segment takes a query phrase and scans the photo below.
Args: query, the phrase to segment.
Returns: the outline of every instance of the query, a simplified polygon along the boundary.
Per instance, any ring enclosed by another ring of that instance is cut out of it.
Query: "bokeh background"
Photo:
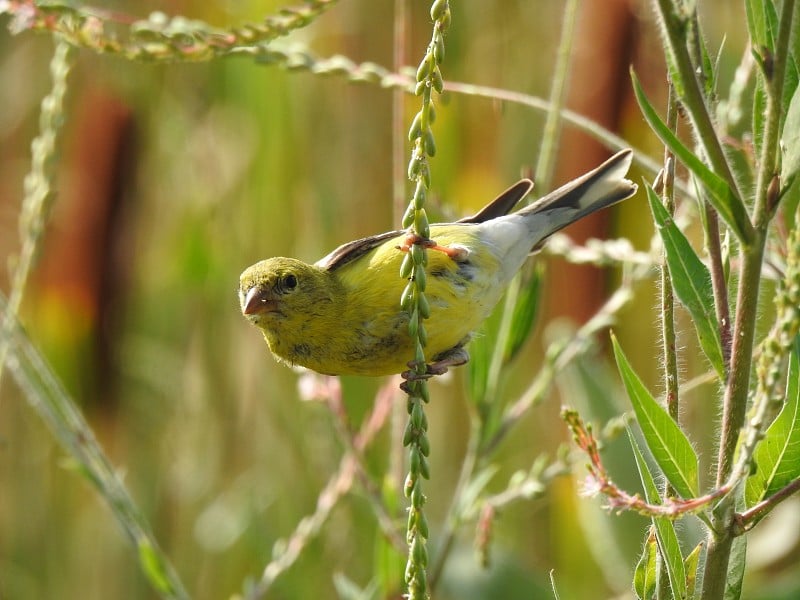
[[[286,255],[313,261],[345,241],[399,226],[398,202],[393,198],[393,92],[382,87],[264,65],[243,57],[193,64],[148,65],[80,50],[71,79],[55,206],[20,318],[76,400],[195,598],[228,598],[259,577],[277,543],[311,513],[345,451],[329,403],[301,401],[298,374],[273,362],[259,334],[240,316],[236,294],[238,275],[247,265],[267,256]],[[0,389],[0,598],[155,598],[112,515],[6,375]],[[507,504],[493,523],[490,564],[484,568],[475,556],[475,521],[460,526],[436,598],[550,598],[550,569],[563,598],[626,598],[648,521],[633,515],[608,516],[597,500],[579,496],[580,458],[573,476],[556,477],[541,497]],[[633,63],[655,106],[665,106],[664,62],[646,1],[584,0],[576,24],[567,102],[658,160],[662,151],[646,129],[630,92],[628,65]],[[474,211],[536,164],[545,113],[518,104],[448,92],[438,102],[431,216],[450,218]],[[548,97],[565,4],[560,0],[507,0],[454,4],[443,74],[448,79]],[[27,32],[12,37],[3,27],[0,39],[0,255],[5,265],[19,249],[17,218],[41,99],[48,90],[52,38]],[[403,555],[387,550],[363,486],[356,481],[291,567],[276,580],[269,598],[333,598],[342,595],[342,576],[365,588],[379,569],[402,572]],[[517,470],[527,471],[542,452],[552,457],[569,436],[558,415],[561,403],[572,404],[600,424],[628,407],[600,337],[594,350],[560,374],[548,400],[520,420],[493,456],[489,492],[501,492]],[[547,256],[541,309],[533,334],[503,379],[497,402],[507,402],[524,391],[554,336],[568,335],[596,311],[621,277],[618,271],[575,265]],[[432,480],[426,485],[433,554],[471,433],[464,368],[433,386],[429,409]],[[312,25],[288,37],[324,58],[336,54],[392,68],[397,17],[394,2],[341,2]],[[800,595],[796,537],[786,533],[798,506],[789,504],[778,539],[763,527],[767,550],[752,550],[749,598],[788,598]],[[655,284],[648,280],[636,286],[636,298],[619,313],[615,329],[634,366],[656,392],[660,389]],[[103,7],[142,19],[152,10],[185,15],[225,28],[275,12],[282,2],[107,2]],[[746,44],[742,3],[719,0],[701,3],[709,46],[719,57],[724,96]],[[404,424],[404,399],[398,394],[393,412],[365,454],[369,474],[389,499],[403,482],[398,432]],[[645,202],[639,197],[569,231],[575,238],[625,236],[640,250],[648,250],[653,230]],[[603,161],[610,151],[566,125],[556,155],[555,185]],[[340,382],[351,427],[358,428],[384,381],[347,377]],[[405,64],[416,65],[431,37],[427,3],[408,2]],[[690,431],[707,432],[716,422],[706,387],[686,396],[685,420]],[[606,456],[615,480],[635,492],[639,486],[624,438],[608,443]],[[706,369],[688,350],[682,370],[688,380]],[[418,102],[406,97],[403,136]],[[402,499],[390,515],[403,527]],[[380,592],[399,599],[400,587]]]

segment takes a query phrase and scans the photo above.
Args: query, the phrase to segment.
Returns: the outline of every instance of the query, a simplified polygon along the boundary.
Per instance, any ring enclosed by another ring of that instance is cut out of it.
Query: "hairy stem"
[[[674,83],[680,86],[681,93],[680,99],[690,119],[704,153],[712,169],[725,180],[736,199],[741,203],[742,196],[729,164],[705,101],[705,97],[701,84],[696,75],[695,66],[692,61],[686,38],[689,23],[686,16],[673,0],[655,0],[657,11],[662,19],[667,44],[677,73],[682,81]],[[751,240],[753,226],[748,220],[744,219],[736,224],[744,242],[748,244]]]
[[[674,313],[675,301],[670,273],[664,255],[661,266],[661,315],[666,407],[671,418],[677,422],[679,415],[679,387],[676,342],[675,317]],[[671,217],[674,216],[675,208],[674,190],[675,160],[669,149],[665,148],[663,178],[662,201]],[[669,591],[669,581],[665,568],[665,559],[659,551],[656,574],[657,590],[657,598],[667,598]],[[670,82],[666,124],[674,132],[677,128],[677,100],[673,86]],[[665,480],[663,488],[663,498],[668,498],[674,494],[671,485]]]
[[[737,518],[737,523],[741,530],[745,531],[756,522],[764,517],[781,502],[792,495],[800,491],[800,478],[796,478],[780,490],[741,514]]]
[[[766,80],[767,102],[762,150],[759,164],[754,211],[754,227],[751,242],[742,246],[742,268],[737,297],[737,308],[729,376],[724,396],[722,431],[718,460],[717,487],[721,486],[732,472],[737,441],[745,419],[750,379],[759,287],[768,223],[775,210],[768,191],[775,175],[778,157],[779,127],[783,108],[782,99],[787,59],[792,30],[795,0],[785,0],[782,5],[772,73]],[[734,538],[735,516],[733,512],[735,497],[728,497],[719,504],[717,527],[710,534],[703,586],[703,600],[717,600],[723,598],[732,543]]]

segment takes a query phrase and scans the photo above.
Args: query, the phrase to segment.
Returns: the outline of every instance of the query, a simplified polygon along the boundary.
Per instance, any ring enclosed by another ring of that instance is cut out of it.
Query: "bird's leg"
[[[416,361],[410,361],[408,365],[410,369],[400,374],[405,381],[399,387],[408,394],[408,386],[410,382],[421,380],[426,380],[434,376],[446,373],[450,367],[460,366],[467,363],[470,357],[466,349],[462,346],[456,346],[440,354],[436,357],[435,361],[426,365],[426,369],[424,373],[419,373],[415,370],[417,365]]]
[[[470,358],[469,354],[465,348],[459,345],[452,348],[436,356],[434,362],[427,365],[427,373],[434,375],[440,375],[446,373],[449,367],[461,366],[467,363]]]
[[[465,259],[469,252],[466,248],[455,246],[451,247],[438,245],[434,240],[422,237],[414,233],[408,233],[405,238],[402,244],[396,247],[403,252],[408,252],[414,244],[418,244],[427,249],[442,252],[452,259],[457,261]]]

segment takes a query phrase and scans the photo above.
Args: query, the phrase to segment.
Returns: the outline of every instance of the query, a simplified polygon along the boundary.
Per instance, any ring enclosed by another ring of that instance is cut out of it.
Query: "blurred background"
[[[330,403],[302,401],[298,374],[274,362],[259,333],[240,316],[236,292],[239,272],[259,259],[284,254],[312,262],[345,241],[400,226],[397,205],[393,200],[392,92],[378,86],[282,69],[242,58],[164,65],[132,62],[82,50],[71,76],[55,206],[20,316],[26,328],[80,406],[187,587],[195,598],[228,598],[259,578],[275,547],[311,512],[345,451]],[[111,514],[6,375],[0,391],[0,598],[156,598]],[[582,460],[572,476],[556,477],[540,497],[511,503],[495,516],[488,567],[476,558],[474,520],[458,528],[435,598],[551,598],[550,569],[563,598],[627,598],[648,520],[629,515],[609,517],[597,500],[578,496]],[[665,75],[659,40],[646,1],[588,0],[579,3],[566,105],[617,133],[658,161],[663,152],[646,128],[630,91],[628,68],[633,63],[655,107],[665,107]],[[448,92],[438,102],[431,219],[447,219],[473,212],[536,165],[545,113],[518,104]],[[510,0],[453,4],[444,79],[548,97],[563,18],[562,0]],[[397,588],[381,590],[382,597],[399,598],[404,556],[384,542],[368,491],[356,480],[291,566],[276,579],[268,598],[341,598],[344,579],[365,588],[380,569],[396,573]],[[18,215],[41,100],[50,87],[48,64],[54,44],[48,35],[10,35],[0,19],[0,257],[5,266],[19,249]],[[490,459],[495,471],[486,492],[501,493],[514,472],[527,470],[541,453],[552,457],[569,436],[557,413],[564,402],[600,424],[628,408],[601,334],[594,349],[560,374],[548,400],[521,418]],[[533,333],[503,378],[496,402],[511,402],[527,387],[548,343],[575,330],[599,308],[622,276],[613,269],[572,265],[548,255],[540,309]],[[467,447],[471,426],[464,368],[433,385],[430,419],[432,480],[426,484],[433,555]],[[336,54],[392,68],[395,7],[391,2],[342,2],[283,43],[299,42],[323,58]],[[635,286],[635,299],[619,313],[615,330],[632,363],[655,393],[660,392],[656,289],[653,278]],[[138,19],[155,10],[197,18],[224,29],[278,11],[282,2],[108,2],[104,7]],[[701,2],[711,55],[719,53],[721,94],[725,96],[746,44],[742,3]],[[365,453],[367,470],[386,499],[394,498],[403,480],[397,431],[405,424],[405,400],[398,393],[391,413]],[[750,598],[796,598],[800,585],[795,538],[784,549],[768,542],[748,580]],[[638,197],[569,231],[573,238],[627,236],[638,250],[648,251],[653,230],[645,201]],[[610,151],[566,125],[557,151],[554,187],[600,163]],[[347,377],[340,382],[349,426],[358,429],[385,381]],[[417,65],[431,36],[428,3],[408,2],[405,64]],[[690,431],[706,432],[715,419],[711,388],[701,386],[686,396],[685,421]],[[616,482],[636,492],[638,481],[624,437],[608,443],[605,458]],[[688,380],[707,369],[688,352],[682,371]],[[419,102],[405,98],[403,137]],[[389,513],[403,529],[402,497]],[[0,288],[7,295],[10,283],[3,272]]]

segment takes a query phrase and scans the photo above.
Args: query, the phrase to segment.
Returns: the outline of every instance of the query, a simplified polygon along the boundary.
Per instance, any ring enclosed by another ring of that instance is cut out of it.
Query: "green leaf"
[[[761,156],[761,151],[765,129],[765,119],[767,99],[767,95],[763,78],[757,76],[754,88],[753,95],[752,124],[754,151],[755,156]]]
[[[673,287],[676,295],[689,312],[698,335],[700,345],[719,377],[724,378],[725,369],[709,271],[699,258],[686,238],[674,223],[652,188],[645,184],[650,207],[663,242]]]
[[[708,50],[705,37],[700,29],[698,17],[695,11],[690,20],[691,36],[696,39],[699,47],[704,87],[703,88],[706,98],[714,98],[716,85],[715,77],[717,73],[716,64],[712,63]]]
[[[697,580],[697,572],[703,545],[701,541],[685,559],[684,563],[687,580],[687,598],[694,598]]]
[[[698,484],[698,459],[686,436],[676,423],[654,399],[629,364],[613,333],[611,339],[618,368],[631,401],[641,429],[648,447],[659,466],[670,483],[682,498],[691,498],[697,496]]]
[[[656,531],[658,546],[666,568],[668,577],[674,598],[686,599],[686,576],[683,559],[681,555],[679,543],[673,522],[665,517],[653,517],[652,521]],[[660,497],[654,479],[631,430],[628,427],[628,435],[633,451],[643,488],[646,501],[650,504],[660,504]]]
[[[155,588],[165,595],[170,596],[175,594],[167,571],[167,567],[163,562],[160,554],[156,552],[147,539],[141,539],[138,544],[138,550],[140,563],[147,578]]]
[[[510,362],[517,354],[530,335],[538,310],[543,272],[542,264],[537,263],[531,272],[528,280],[521,285],[511,318],[511,323],[503,357],[504,363]]]
[[[745,3],[746,15],[749,32],[753,46],[762,46],[774,50],[775,46],[775,33],[778,19],[774,6],[770,0],[747,0]]]
[[[654,597],[656,586],[657,542],[652,529],[646,542],[641,556],[634,571],[633,588],[637,596],[641,600],[648,600]]]
[[[747,506],[751,507],[775,493],[800,475],[800,357],[799,343],[797,339],[791,355],[787,378],[786,399],[781,411],[767,430],[765,436],[756,449],[754,457],[756,472],[746,480],[745,497]]]
[[[652,129],[661,140],[692,173],[700,182],[707,194],[710,202],[725,222],[743,242],[749,242],[752,237],[752,224],[742,201],[734,193],[726,181],[715,173],[681,142],[679,138],[664,123],[648,100],[635,73],[631,69],[631,75],[636,97],[643,115]]]
[[[800,169],[800,87],[795,89],[795,91],[791,99],[783,126],[781,144],[782,152],[781,179],[784,186],[789,185]]]
[[[734,539],[729,560],[727,574],[724,596],[724,600],[741,600],[742,586],[746,563],[747,536],[741,535]]]
[[[469,347],[470,360],[467,364],[467,378],[470,401],[479,408],[484,404],[487,389],[489,369],[492,351],[491,344],[495,340],[484,333],[484,335],[476,336]]]

